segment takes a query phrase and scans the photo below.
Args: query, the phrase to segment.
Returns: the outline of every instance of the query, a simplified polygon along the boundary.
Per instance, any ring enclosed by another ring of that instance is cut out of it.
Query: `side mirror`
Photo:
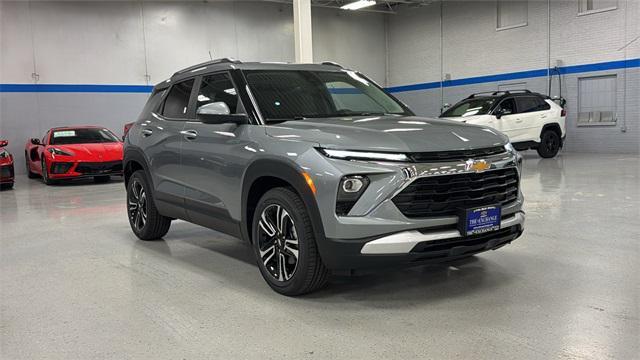
[[[36,138],[31,138],[31,141],[30,139],[31,144],[36,145],[41,145],[40,139]]]
[[[8,141],[6,140],[0,140],[0,147],[6,147],[8,145]]]
[[[247,124],[250,122],[246,114],[230,114],[230,110],[226,103],[222,102],[212,102],[199,107],[196,112],[197,119],[203,123],[208,124],[217,124],[232,123],[238,125]]]
[[[499,119],[504,116],[507,115],[512,114],[512,111],[509,109],[501,108],[503,109],[499,109],[493,114],[495,115],[497,119]]]
[[[200,106],[197,110],[197,115],[230,115],[230,110],[227,104],[223,102],[213,102]]]

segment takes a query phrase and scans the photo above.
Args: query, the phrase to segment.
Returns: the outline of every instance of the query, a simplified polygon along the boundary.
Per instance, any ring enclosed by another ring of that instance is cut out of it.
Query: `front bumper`
[[[99,176],[123,176],[123,171],[122,160],[114,160],[116,161],[96,162],[84,162],[80,161],[76,162],[53,162],[49,164],[49,178],[54,179],[77,179],[94,177]]]
[[[0,184],[9,184],[14,182],[14,167],[13,163],[11,163],[7,165],[0,165]]]
[[[454,228],[438,230],[419,230],[404,231],[375,238],[341,240],[335,239],[326,239],[325,246],[325,255],[323,261],[327,267],[335,271],[351,273],[355,270],[364,270],[389,267],[421,265],[455,260],[489,250],[494,250],[507,244],[519,237],[524,231],[525,214],[521,210],[513,214],[503,216],[500,229],[489,233],[464,237]]]

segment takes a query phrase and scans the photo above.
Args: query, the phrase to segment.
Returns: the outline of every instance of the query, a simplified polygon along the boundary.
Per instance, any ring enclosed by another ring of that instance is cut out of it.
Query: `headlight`
[[[73,156],[73,154],[69,153],[57,148],[48,148],[48,150],[51,154],[58,155],[69,156]]]
[[[0,151],[0,158],[8,158],[9,156],[9,155],[8,151],[4,150]]]
[[[348,160],[362,160],[385,161],[406,162],[410,161],[406,154],[400,153],[386,153],[376,152],[360,151],[342,150],[326,149],[320,148],[319,151],[327,157]]]
[[[349,175],[342,178],[340,182],[336,202],[336,215],[347,215],[364,192],[368,186],[370,182],[366,176],[360,175]]]
[[[511,142],[509,142],[503,147],[509,152],[515,153],[516,151],[516,150],[513,146]]]

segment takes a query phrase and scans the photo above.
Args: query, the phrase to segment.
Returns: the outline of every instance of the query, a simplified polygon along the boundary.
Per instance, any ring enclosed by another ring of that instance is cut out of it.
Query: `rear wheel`
[[[300,197],[289,188],[276,188],[265,193],[259,202],[254,214],[252,228],[253,245],[259,268],[263,277],[273,290],[281,294],[291,296],[299,295],[311,292],[320,288],[326,284],[329,272],[323,264],[318,251],[310,219],[305,206]]]
[[[544,158],[551,158],[556,156],[560,148],[561,143],[560,136],[555,131],[551,130],[547,130],[542,133],[541,137],[541,141],[537,149],[539,155]]]
[[[171,219],[162,215],[157,211],[150,188],[146,179],[144,171],[138,169],[131,177],[127,186],[127,205],[129,222],[132,229],[138,238],[145,240],[154,240],[162,238],[168,231],[171,224]]]
[[[97,183],[105,183],[110,181],[110,176],[97,176],[95,177],[94,178],[94,182]]]
[[[0,190],[8,190],[13,188],[14,184],[13,182],[9,183],[0,184]]]
[[[55,184],[55,181],[49,178],[48,169],[46,165],[46,161],[43,159],[41,160],[42,176],[43,182],[47,185],[51,185]]]
[[[28,178],[36,178],[38,177],[37,174],[32,172],[30,166],[30,162],[29,157],[27,152],[25,152],[25,161]]]

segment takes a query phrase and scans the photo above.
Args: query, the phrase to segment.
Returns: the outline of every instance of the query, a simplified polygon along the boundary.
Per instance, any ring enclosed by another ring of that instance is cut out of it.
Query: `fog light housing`
[[[347,215],[364,192],[368,186],[370,181],[366,176],[360,175],[349,175],[351,176],[346,176],[341,179],[339,186],[336,203],[336,214],[342,216]]]

